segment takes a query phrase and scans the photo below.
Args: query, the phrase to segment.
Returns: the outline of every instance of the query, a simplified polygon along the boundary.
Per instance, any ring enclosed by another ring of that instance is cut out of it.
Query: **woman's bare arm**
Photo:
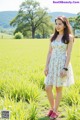
[[[46,67],[48,67],[51,56],[52,51],[51,42],[50,40],[49,48],[47,56],[46,65]]]
[[[67,55],[66,62],[64,67],[67,68],[69,64],[71,55],[73,43],[73,36],[70,35],[70,41],[68,45],[67,51]]]

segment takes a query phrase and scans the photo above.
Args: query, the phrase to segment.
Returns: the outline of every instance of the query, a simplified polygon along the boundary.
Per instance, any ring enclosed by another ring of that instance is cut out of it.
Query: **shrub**
[[[23,38],[23,34],[21,32],[17,32],[16,34],[15,32],[15,39],[22,39]]]

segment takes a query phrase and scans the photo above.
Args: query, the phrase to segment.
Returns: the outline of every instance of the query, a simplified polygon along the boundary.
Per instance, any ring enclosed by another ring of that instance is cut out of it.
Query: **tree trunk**
[[[35,29],[32,29],[32,37],[34,40],[35,36]]]
[[[43,32],[43,37],[41,38],[45,38],[45,34]]]
[[[45,38],[44,28],[43,31],[42,38]]]

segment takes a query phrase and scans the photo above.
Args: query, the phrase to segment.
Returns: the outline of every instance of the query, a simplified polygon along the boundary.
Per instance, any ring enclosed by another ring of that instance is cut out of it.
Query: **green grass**
[[[0,39],[0,110],[6,109],[11,111],[10,118],[12,120],[50,120],[44,116],[45,112],[46,114],[49,108],[49,103],[46,94],[44,90],[44,77],[45,79],[44,70],[49,44],[49,40],[43,39],[44,40],[31,39],[29,40],[25,39],[19,40],[11,39],[6,40],[4,39]],[[71,59],[71,61],[73,69],[75,81],[75,84],[72,86],[68,88],[64,88],[63,91],[63,96],[62,100],[60,104],[59,111],[61,112],[60,116],[61,120],[80,120],[80,73],[80,69],[79,71],[80,65],[80,39],[76,39],[74,43]],[[53,91],[55,92],[54,88]]]

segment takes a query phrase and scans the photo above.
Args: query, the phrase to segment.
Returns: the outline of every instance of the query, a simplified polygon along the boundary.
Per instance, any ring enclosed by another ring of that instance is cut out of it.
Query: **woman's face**
[[[61,32],[64,31],[65,26],[64,25],[62,21],[58,19],[57,18],[55,25],[55,30],[56,28],[57,32]]]

